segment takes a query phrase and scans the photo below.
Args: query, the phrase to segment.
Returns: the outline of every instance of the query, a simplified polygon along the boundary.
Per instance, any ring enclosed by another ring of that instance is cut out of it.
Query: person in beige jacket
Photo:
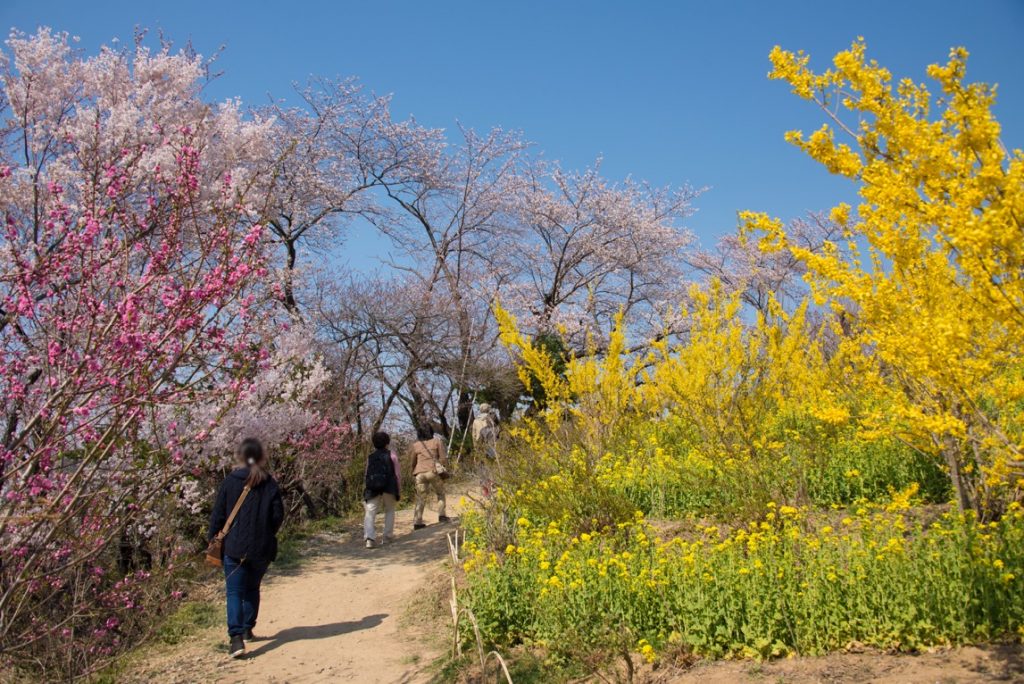
[[[427,497],[430,492],[437,494],[439,522],[444,523],[450,520],[446,514],[446,503],[444,481],[438,471],[438,463],[446,470],[448,463],[446,448],[442,441],[434,437],[434,433],[432,427],[421,427],[416,430],[418,439],[410,446],[411,472],[415,480],[414,529],[424,529],[423,515]]]

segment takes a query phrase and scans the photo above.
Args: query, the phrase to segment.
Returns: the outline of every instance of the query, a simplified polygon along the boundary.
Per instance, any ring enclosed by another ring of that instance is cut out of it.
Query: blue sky
[[[495,125],[521,130],[549,157],[577,169],[603,154],[605,174],[616,179],[629,175],[659,184],[710,186],[688,223],[705,243],[736,227],[735,211],[755,208],[789,219],[851,198],[851,185],[833,177],[781,139],[786,129],[815,129],[822,121],[813,106],[792,96],[783,84],[766,80],[768,52],[774,44],[810,52],[819,68],[860,34],[867,39],[871,55],[899,75],[923,79],[925,64],[944,60],[951,45],[965,45],[971,52],[969,79],[999,83],[998,115],[1009,147],[1024,147],[1024,0],[901,0],[845,2],[737,0],[729,1],[626,2],[534,1],[251,2],[138,2],[0,0],[0,25],[30,31],[43,24],[80,36],[88,51],[115,37],[129,41],[136,25],[160,30],[176,42],[190,40],[203,55],[226,47],[217,64],[226,73],[210,88],[211,97],[239,96],[250,103],[265,103],[267,94],[288,95],[292,83],[312,75],[357,76],[374,92],[394,94],[395,115],[413,114],[427,125],[450,127],[457,121],[482,130]],[[360,253],[370,245],[349,245]]]

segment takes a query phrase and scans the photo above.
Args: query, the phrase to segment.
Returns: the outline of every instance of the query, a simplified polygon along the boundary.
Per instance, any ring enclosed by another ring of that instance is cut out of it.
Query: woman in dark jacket
[[[220,487],[211,517],[208,539],[212,540],[222,529],[239,498],[246,492],[245,497],[223,542],[223,564],[226,582],[227,619],[231,656],[237,658],[244,654],[246,640],[252,640],[260,602],[260,584],[269,565],[277,556],[277,533],[283,523],[284,509],[280,490],[275,480],[265,469],[266,455],[259,440],[249,438],[241,442],[237,454],[240,466],[227,476]]]

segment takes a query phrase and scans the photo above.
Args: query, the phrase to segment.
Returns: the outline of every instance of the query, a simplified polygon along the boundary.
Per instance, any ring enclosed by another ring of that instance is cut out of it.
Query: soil
[[[865,684],[968,684],[995,682],[1024,682],[1024,649],[1019,643],[981,647],[968,647],[915,655],[900,655],[877,653],[845,653],[816,658],[795,658],[761,663],[743,662],[721,662],[698,664],[684,672],[648,673],[645,681],[678,684]]]

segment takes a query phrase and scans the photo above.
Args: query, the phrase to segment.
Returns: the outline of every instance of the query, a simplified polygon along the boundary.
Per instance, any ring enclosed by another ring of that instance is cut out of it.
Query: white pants
[[[365,511],[364,522],[364,539],[375,540],[375,517],[382,508],[384,512],[384,537],[389,538],[393,536],[396,505],[396,497],[389,493],[385,493],[364,502]]]

